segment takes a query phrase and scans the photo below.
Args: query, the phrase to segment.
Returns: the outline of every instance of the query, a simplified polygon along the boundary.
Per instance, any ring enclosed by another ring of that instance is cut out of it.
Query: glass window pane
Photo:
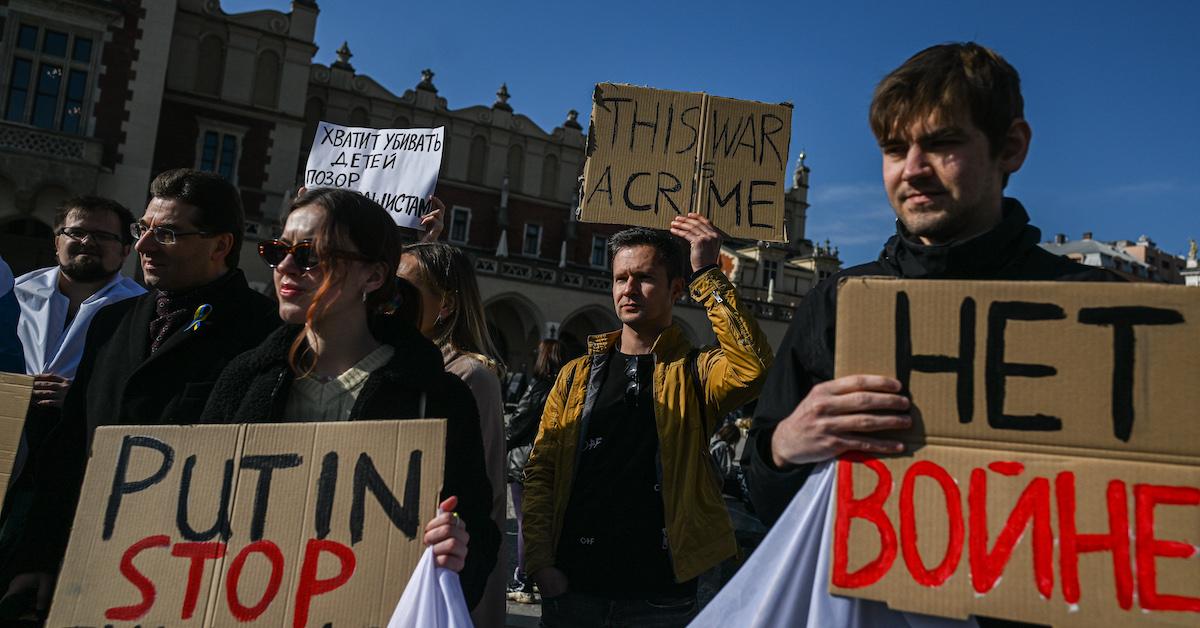
[[[15,58],[13,62],[13,68],[11,77],[6,109],[6,119],[11,121],[23,122],[32,66],[31,62],[25,59]]]
[[[69,74],[60,128],[64,131],[70,133],[80,133],[83,129],[82,119],[84,94],[87,80],[87,72],[71,71]]]
[[[221,155],[218,173],[223,177],[232,181],[234,165],[236,161],[237,143],[236,137],[227,133],[223,138],[221,150]]]
[[[467,225],[468,215],[466,211],[462,210],[455,210],[453,215],[450,238],[455,241],[461,242],[465,242],[467,237]]]
[[[44,63],[39,67],[38,78],[31,121],[34,126],[50,129],[54,128],[54,124],[63,72],[61,67]]]
[[[218,135],[214,132],[210,131],[205,133],[200,166],[200,170],[211,171],[215,171],[216,167],[216,159],[218,140]]]
[[[44,37],[42,48],[43,53],[58,57],[65,57],[67,48],[67,34],[62,32],[47,30]]]
[[[17,47],[26,50],[35,50],[38,33],[38,29],[36,26],[21,24],[19,30],[17,40]]]
[[[90,38],[76,37],[73,45],[72,58],[74,61],[86,63],[91,61],[92,41]]]

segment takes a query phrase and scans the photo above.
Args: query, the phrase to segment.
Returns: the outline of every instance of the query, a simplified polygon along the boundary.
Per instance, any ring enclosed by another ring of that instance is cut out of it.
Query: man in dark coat
[[[884,187],[897,216],[897,231],[874,262],[848,268],[823,281],[800,303],[758,404],[746,453],[752,502],[764,523],[772,526],[804,482],[815,464],[851,450],[879,453],[899,453],[902,444],[872,436],[877,431],[906,428],[912,423],[899,381],[886,376],[856,375],[834,379],[834,347],[838,282],[842,277],[875,275],[917,279],[1080,281],[1117,279],[1111,273],[1071,262],[1039,248],[1040,233],[1018,200],[1002,196],[1009,176],[1023,165],[1032,133],[1024,117],[1018,74],[998,53],[973,43],[934,46],[917,54],[882,80],[876,89],[869,120],[882,151]]]
[[[89,331],[76,378],[65,399],[61,419],[31,460],[34,497],[27,519],[11,532],[16,551],[3,567],[4,576],[15,574],[5,596],[26,595],[35,588],[37,610],[47,609],[54,578],[64,555],[94,428],[105,425],[184,424],[196,422],[221,371],[232,358],[258,345],[280,323],[274,302],[251,289],[237,264],[245,226],[239,191],[215,173],[181,169],[161,173],[151,184],[151,199],[143,216],[132,229],[149,293],[122,301],[98,311]]]

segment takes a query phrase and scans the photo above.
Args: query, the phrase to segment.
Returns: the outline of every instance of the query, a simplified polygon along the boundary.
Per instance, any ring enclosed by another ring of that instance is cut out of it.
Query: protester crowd
[[[327,188],[303,190],[291,204],[281,236],[258,244],[259,260],[239,260],[245,224],[238,189],[216,174],[184,169],[158,174],[140,219],[113,200],[83,196],[64,201],[53,224],[58,265],[14,278],[0,259],[0,367],[34,376],[34,389],[0,524],[0,619],[45,616],[70,533],[91,441],[97,426],[373,420],[436,417],[448,419],[441,513],[426,520],[424,538],[441,566],[459,573],[466,603],[477,626],[503,626],[505,601],[541,602],[544,626],[684,626],[700,612],[699,581],[749,550],[745,529],[773,525],[816,465],[848,451],[894,454],[903,446],[873,433],[910,427],[909,402],[897,380],[869,374],[833,378],[838,279],[849,276],[878,275],[918,279],[1110,280],[1110,275],[1046,253],[1024,207],[1002,190],[1025,159],[1031,138],[1016,72],[999,54],[975,44],[946,44],[919,52],[880,82],[870,107],[870,126],[882,150],[884,187],[897,215],[896,230],[876,261],[843,270],[815,287],[799,305],[777,357],[752,314],[718,264],[722,235],[701,214],[678,215],[667,232],[631,227],[610,238],[613,307],[622,327],[593,330],[584,355],[570,359],[554,338],[540,342],[530,383],[506,418],[504,385],[509,375],[489,336],[471,260],[464,251],[439,241],[441,206],[426,218],[422,241],[405,245],[387,210],[359,193]],[[671,316],[684,294],[705,310],[717,342],[693,347]],[[262,262],[273,268],[273,300],[250,288],[240,266]],[[516,513],[516,570],[509,574],[504,560],[507,490]],[[142,284],[120,273],[122,262],[136,250]]]

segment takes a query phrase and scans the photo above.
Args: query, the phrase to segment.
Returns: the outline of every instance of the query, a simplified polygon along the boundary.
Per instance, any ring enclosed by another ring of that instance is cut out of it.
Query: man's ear
[[[683,295],[686,289],[686,283],[685,279],[681,277],[678,277],[671,281],[671,288],[672,302],[678,301]]]
[[[1032,132],[1029,124],[1022,118],[1014,119],[1005,135],[1004,144],[997,158],[1002,174],[1007,175],[1019,170],[1026,158],[1030,144]]]
[[[232,233],[221,233],[214,238],[217,244],[210,258],[214,261],[224,261],[231,254],[234,243],[234,237]]]

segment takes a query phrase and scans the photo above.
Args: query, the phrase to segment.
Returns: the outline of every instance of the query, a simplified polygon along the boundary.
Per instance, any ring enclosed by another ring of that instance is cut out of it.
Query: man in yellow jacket
[[[753,316],[740,303],[734,287],[717,266],[721,237],[708,220],[696,213],[675,218],[670,232],[690,243],[691,278],[685,282],[683,253],[676,240],[663,231],[630,228],[611,237],[614,306],[622,329],[588,338],[588,354],[565,365],[549,395],[525,478],[524,522],[526,567],[540,587],[543,598],[542,621],[545,626],[684,626],[697,613],[696,577],[736,552],[733,530],[708,451],[708,441],[726,413],[757,397],[774,355]],[[716,347],[694,350],[672,317],[673,305],[685,291],[706,309],[718,342]]]

